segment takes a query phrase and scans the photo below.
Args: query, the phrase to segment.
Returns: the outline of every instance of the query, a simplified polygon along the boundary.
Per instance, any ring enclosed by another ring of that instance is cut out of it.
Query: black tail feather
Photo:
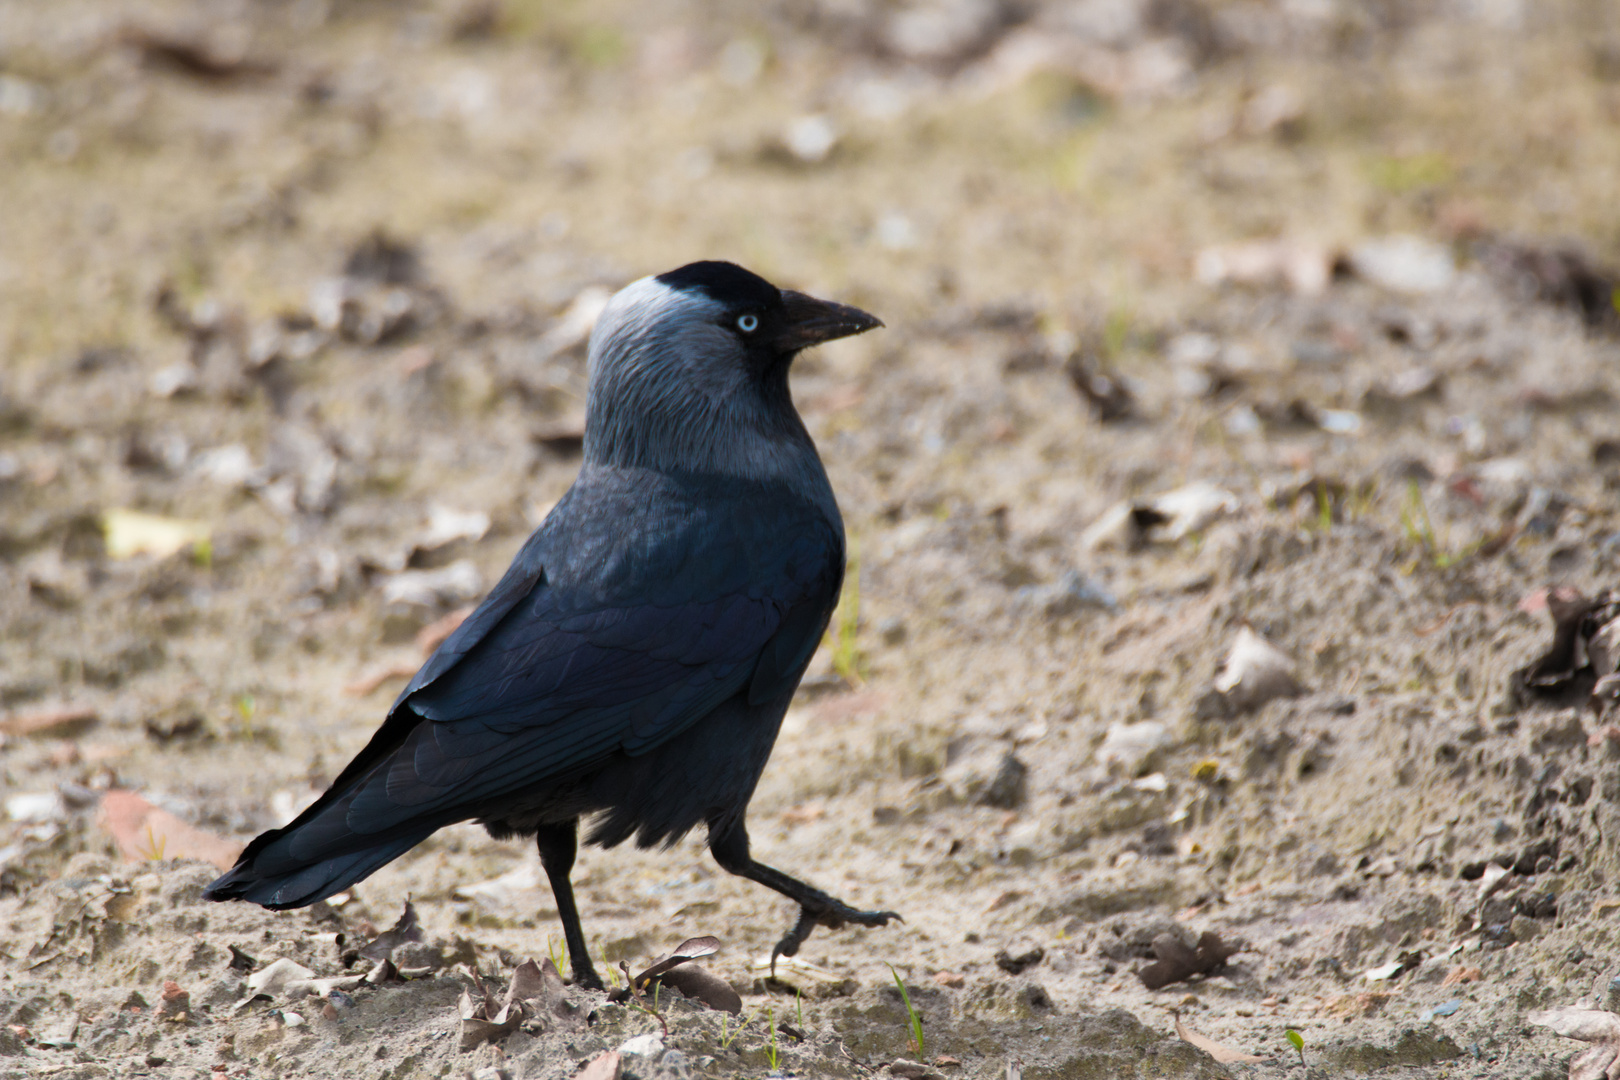
[[[361,850],[338,854],[279,873],[264,873],[258,867],[258,854],[251,845],[236,866],[209,885],[203,895],[210,900],[247,900],[272,909],[303,907],[331,896],[364,879],[424,840],[435,829],[429,828],[420,832],[413,832]]]

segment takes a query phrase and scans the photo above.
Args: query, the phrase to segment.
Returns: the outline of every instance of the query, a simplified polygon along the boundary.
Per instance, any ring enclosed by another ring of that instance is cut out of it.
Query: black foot
[[[605,991],[606,987],[592,966],[587,965],[583,966],[577,965],[573,969],[572,982],[577,987],[597,991]]]
[[[782,956],[793,957],[817,925],[836,930],[847,924],[874,927],[886,925],[890,920],[905,921],[898,913],[891,911],[861,911],[834,900],[831,907],[816,909],[802,906],[799,919],[773,949],[771,960],[771,972],[774,977],[776,959]]]

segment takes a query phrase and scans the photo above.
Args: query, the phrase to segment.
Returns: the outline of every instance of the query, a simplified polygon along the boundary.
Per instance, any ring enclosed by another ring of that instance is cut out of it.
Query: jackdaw
[[[896,912],[858,910],[751,857],[744,816],[787,708],[839,598],[845,566],[844,526],[827,475],[789,394],[788,369],[800,350],[883,325],[864,311],[775,287],[755,274],[727,262],[699,262],[630,284],[612,297],[591,334],[583,465],[577,480],[519,552],[499,584],[417,672],[370,741],[323,795],[289,825],[260,834],[204,895],[213,900],[242,899],[276,909],[306,906],[350,887],[450,823],[477,820],[496,838],[533,835],[557,904],[577,985],[602,988],[589,956],[570,881],[581,817],[590,819],[587,843],[670,846],[701,822],[719,866],[782,893],[800,906],[800,916],[772,953],[791,957],[816,926],[885,925]]]

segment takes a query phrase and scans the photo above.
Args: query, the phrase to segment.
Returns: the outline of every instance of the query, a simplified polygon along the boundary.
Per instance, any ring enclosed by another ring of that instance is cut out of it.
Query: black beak
[[[794,352],[830,341],[866,332],[884,325],[878,318],[855,307],[817,299],[791,290],[781,290],[788,323],[777,339],[782,352]]]

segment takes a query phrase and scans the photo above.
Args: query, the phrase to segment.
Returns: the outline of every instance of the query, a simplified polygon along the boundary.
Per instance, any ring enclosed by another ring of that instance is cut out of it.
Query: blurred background
[[[1587,755],[1581,723],[1566,740],[1499,726],[1507,671],[1531,659],[1547,631],[1534,588],[1604,585],[1620,543],[1615,514],[1620,155],[1620,7],[1606,0],[783,0],[758,3],[586,0],[0,0],[0,790],[0,899],[26,913],[26,891],[76,858],[216,857],[304,806],[368,736],[414,667],[491,583],[578,470],[588,328],[614,288],[699,258],[730,258],[781,284],[869,308],[889,327],[800,359],[793,385],[851,525],[852,583],[755,805],[762,856],[912,920],[880,940],[917,971],[975,969],[1008,933],[1065,934],[1076,956],[1103,915],[1180,908],[1214,889],[1356,878],[1342,918],[1374,928],[1388,898],[1446,894],[1464,865],[1563,829],[1592,866],[1615,855],[1596,823],[1551,825],[1516,765],[1465,782],[1434,745],[1462,743],[1493,761]],[[383,920],[409,888],[439,931],[469,926],[524,949],[551,903],[533,878],[500,902],[454,891],[533,856],[454,830],[357,889],[356,911]],[[618,903],[603,932],[655,952],[674,894],[724,898],[704,927],[754,949],[776,938],[777,904],[700,871],[688,856],[584,855],[582,893]],[[1305,704],[1221,703],[1217,666],[1242,625],[1293,657]],[[995,902],[982,956],[935,952],[946,924]],[[1112,977],[1078,964],[1048,981],[1061,1006],[1100,993]],[[1344,964],[1383,962],[1395,942],[1367,934],[1321,947]],[[139,791],[138,833],[96,807],[112,789]],[[1321,976],[1272,956],[1254,968],[1281,983]],[[162,850],[139,847],[178,821],[201,831]],[[1387,854],[1401,867],[1368,883],[1356,868]],[[1254,707],[1270,736],[1221,719]],[[861,977],[888,978],[870,956],[849,959]]]

